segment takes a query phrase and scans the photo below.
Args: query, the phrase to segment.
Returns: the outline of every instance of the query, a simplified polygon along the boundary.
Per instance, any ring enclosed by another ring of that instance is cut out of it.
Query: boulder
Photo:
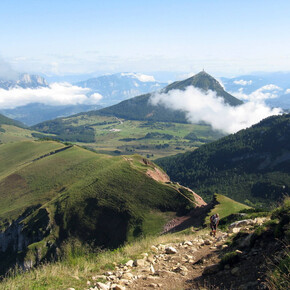
[[[177,250],[173,247],[169,246],[171,247],[167,247],[165,250],[166,254],[176,254],[177,252]]]
[[[97,282],[96,285],[100,290],[109,290],[110,288],[109,284],[105,284],[100,282]]]
[[[157,247],[153,245],[154,246],[150,246],[152,247],[150,248],[152,252],[157,253],[158,252],[158,248]]]
[[[143,267],[147,265],[147,262],[143,259],[139,259],[135,260],[133,265],[136,267]]]
[[[108,271],[104,273],[104,275],[109,276],[113,275],[113,272],[109,271]]]
[[[155,261],[154,256],[153,255],[149,255],[147,258],[147,261],[153,264]]]
[[[234,227],[236,228],[233,228],[232,227],[231,232],[235,234],[236,233],[240,232],[241,228]]]
[[[188,241],[186,241],[182,244],[184,245],[191,246],[193,245],[192,242]]]
[[[129,260],[125,265],[128,267],[133,267],[134,261],[133,260]]]

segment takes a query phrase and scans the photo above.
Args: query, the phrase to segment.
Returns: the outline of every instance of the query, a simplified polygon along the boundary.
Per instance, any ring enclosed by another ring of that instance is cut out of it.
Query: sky
[[[216,76],[233,76],[258,71],[290,71],[290,19],[289,15],[290,7],[289,0],[181,0],[121,0],[40,0],[0,0],[0,58],[17,71],[36,73],[43,73],[49,75],[80,74],[96,72],[109,73],[128,71],[140,72],[175,71],[195,73],[203,69]]]

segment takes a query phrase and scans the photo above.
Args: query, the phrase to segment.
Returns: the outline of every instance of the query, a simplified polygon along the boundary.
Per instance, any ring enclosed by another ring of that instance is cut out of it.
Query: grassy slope
[[[20,142],[9,144],[4,144],[0,146],[0,178],[2,178],[8,174],[10,174],[35,159],[52,151],[65,147],[62,143],[52,142],[39,142],[27,141],[25,142]]]
[[[34,131],[16,126],[12,125],[0,125],[0,144],[3,143],[5,144],[6,143],[16,142],[28,140],[32,140],[36,139],[32,136],[32,134]]]
[[[211,215],[218,213],[221,219],[235,213],[237,213],[245,209],[249,209],[250,207],[241,203],[235,201],[225,196],[219,194],[215,194],[215,199],[217,203],[214,207],[208,214],[206,218],[205,223],[207,224],[209,223],[209,219]]]
[[[155,234],[161,232],[163,225],[172,217],[173,213],[179,211],[184,212],[190,204],[177,190],[163,183],[154,180],[146,174],[147,170],[156,168],[153,163],[145,164],[143,158],[137,155],[126,157],[121,156],[115,157],[95,153],[76,146],[67,146],[62,151],[52,154],[47,154],[65,146],[61,143],[51,142],[26,142],[2,145],[0,147],[2,157],[0,183],[0,228],[6,229],[11,221],[16,219],[29,208],[28,216],[22,221],[24,235],[31,238],[36,237],[26,253],[22,253],[26,258],[34,260],[34,253],[41,253],[40,258],[49,258],[50,252],[68,239],[74,238],[82,242],[93,242],[95,246],[117,247],[126,241],[130,241],[141,235]],[[44,155],[44,157],[31,162],[31,160]],[[9,263],[14,263],[12,258]],[[5,266],[1,271],[5,271]]]
[[[168,201],[164,195],[171,189],[151,179],[144,174],[148,167],[144,165],[143,171],[133,169],[130,163],[122,157],[113,157],[105,155],[99,155],[90,151],[75,146],[67,150],[44,158],[31,163],[32,160],[51,151],[64,147],[61,143],[51,142],[25,142],[21,143],[0,145],[1,158],[0,173],[2,177],[0,190],[1,204],[0,216],[3,218],[11,217],[9,213],[14,212],[13,217],[26,207],[34,204],[41,203],[50,200],[52,196],[57,196],[61,191],[61,196],[68,196],[68,199],[75,208],[78,205],[77,200],[82,199],[85,194],[88,198],[93,196],[102,199],[104,203],[114,203],[114,198],[121,200],[124,198],[133,203],[138,199],[146,198],[147,205],[158,203],[160,207],[167,204],[170,208],[170,197]],[[135,155],[134,160],[141,161],[139,157]],[[143,193],[144,197],[140,197]],[[138,208],[135,209],[138,213]]]

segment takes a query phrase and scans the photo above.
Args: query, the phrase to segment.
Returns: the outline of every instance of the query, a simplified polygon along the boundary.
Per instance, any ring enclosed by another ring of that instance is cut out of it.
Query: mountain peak
[[[230,104],[228,105],[234,106],[241,105],[243,102],[234,97],[225,91],[220,83],[213,77],[203,70],[197,74],[191,77],[184,80],[175,82],[167,86],[164,90],[165,93],[169,92],[169,91],[174,89],[177,90],[185,90],[187,87],[192,86],[202,90],[206,92],[210,90],[216,93],[216,95],[221,97],[224,98],[225,103]]]

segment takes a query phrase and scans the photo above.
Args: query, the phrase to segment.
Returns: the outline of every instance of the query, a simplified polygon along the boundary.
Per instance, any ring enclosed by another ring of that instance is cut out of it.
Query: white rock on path
[[[134,261],[134,266],[137,267],[142,267],[147,265],[149,263],[147,262],[143,259],[138,259]]]
[[[129,260],[125,265],[128,267],[133,267],[134,261],[133,260]]]
[[[191,246],[193,245],[192,242],[188,241],[186,241],[182,244],[184,245]]]
[[[110,288],[110,286],[106,284],[99,282],[97,282],[96,285],[100,290],[109,290]]]
[[[166,254],[176,254],[177,252],[177,250],[173,247],[167,247],[165,250]]]

